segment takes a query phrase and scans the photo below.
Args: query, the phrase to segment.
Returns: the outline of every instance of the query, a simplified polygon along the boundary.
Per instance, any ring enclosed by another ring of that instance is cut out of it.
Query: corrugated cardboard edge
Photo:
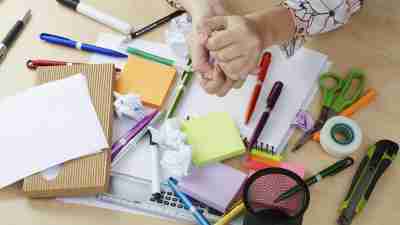
[[[62,197],[88,195],[93,195],[99,193],[108,191],[110,164],[110,149],[103,149],[102,152],[89,156],[67,162],[63,166],[59,174],[54,180],[48,181],[43,178],[39,173],[24,179],[23,190],[29,197],[35,198],[56,197]],[[115,69],[113,64],[103,64],[99,65],[80,65],[56,67],[38,68],[37,84],[42,84],[51,81],[63,79],[69,76],[81,73],[87,77],[90,95],[105,134],[111,145],[112,129],[112,125],[113,101],[112,94],[114,82],[114,73]]]

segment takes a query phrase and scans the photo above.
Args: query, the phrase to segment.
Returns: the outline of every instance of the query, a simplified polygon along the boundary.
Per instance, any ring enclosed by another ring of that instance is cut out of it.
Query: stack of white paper
[[[0,102],[0,141],[2,149],[2,157],[0,157],[0,171],[4,171],[0,174],[0,188],[4,187],[33,174],[44,170],[48,168],[70,160],[96,153],[100,150],[108,147],[107,141],[90,98],[86,78],[82,75],[76,75],[69,78],[44,84],[27,90],[15,96],[3,98]]]

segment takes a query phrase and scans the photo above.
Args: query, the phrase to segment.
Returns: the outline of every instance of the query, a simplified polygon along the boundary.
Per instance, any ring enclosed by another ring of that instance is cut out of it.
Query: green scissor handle
[[[335,100],[336,94],[337,96],[338,91],[340,91],[342,87],[342,79],[334,73],[329,72],[327,73],[322,74],[319,80],[319,85],[322,93],[323,99],[323,106],[326,107],[330,108],[333,104]],[[329,85],[328,81],[333,81],[334,83]]]
[[[333,103],[331,107],[335,112],[339,113],[351,105],[359,99],[362,94],[364,90],[365,82],[365,76],[364,72],[358,69],[351,69],[348,74],[346,78],[347,79],[342,80],[342,87]],[[356,83],[354,87],[353,86],[353,82],[356,81]]]

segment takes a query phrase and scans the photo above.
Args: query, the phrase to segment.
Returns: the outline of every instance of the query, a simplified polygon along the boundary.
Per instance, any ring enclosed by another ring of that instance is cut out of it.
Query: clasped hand
[[[200,70],[203,68],[194,68],[199,70],[203,74],[201,84],[206,91],[211,94],[215,94],[219,96],[224,96],[233,88],[240,88],[244,82],[248,74],[257,70],[259,59],[263,49],[263,45],[261,36],[257,31],[256,27],[250,20],[245,17],[239,16],[218,16],[201,21],[197,28],[197,31],[208,38],[203,39],[203,43],[209,54],[209,69],[205,71]]]

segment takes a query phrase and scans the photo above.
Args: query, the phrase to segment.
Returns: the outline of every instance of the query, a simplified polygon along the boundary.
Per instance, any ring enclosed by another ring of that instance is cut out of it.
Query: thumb
[[[228,24],[228,20],[226,16],[218,16],[206,19],[205,19],[197,26],[198,32],[204,32],[210,35],[215,31],[217,31],[222,30],[226,28]]]
[[[191,55],[193,63],[193,69],[198,72],[202,73],[206,73],[213,69],[209,62],[209,53],[204,44],[198,39],[201,39],[198,34],[194,34],[192,33],[189,37],[189,48]]]

